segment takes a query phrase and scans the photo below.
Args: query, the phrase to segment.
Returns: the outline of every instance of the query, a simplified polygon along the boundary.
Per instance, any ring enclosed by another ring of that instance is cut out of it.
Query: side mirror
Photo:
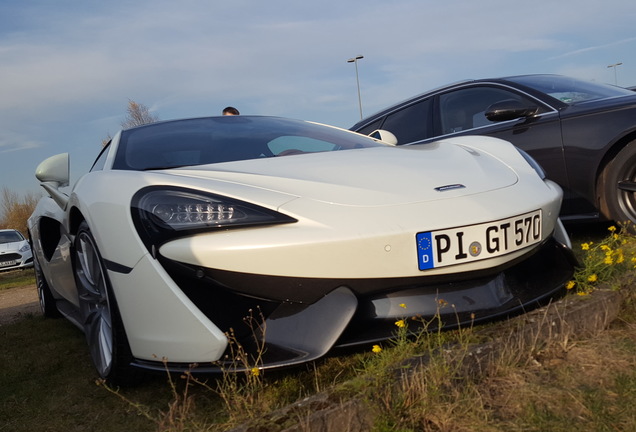
[[[390,145],[395,146],[399,143],[395,135],[389,131],[380,129],[378,129],[367,135],[370,137],[383,142]]]
[[[536,114],[539,108],[536,106],[526,105],[516,100],[511,99],[498,102],[491,105],[486,109],[485,116],[489,121],[504,121],[528,117]]]
[[[40,163],[36,169],[35,176],[40,181],[40,185],[48,192],[53,200],[64,210],[68,201],[68,195],[58,190],[61,187],[69,186],[70,172],[70,162],[68,153],[54,155]]]
[[[36,170],[35,175],[38,180],[43,183],[53,183],[57,187],[64,187],[69,185],[70,171],[70,165],[68,152],[63,154],[60,154],[50,157],[39,164]]]

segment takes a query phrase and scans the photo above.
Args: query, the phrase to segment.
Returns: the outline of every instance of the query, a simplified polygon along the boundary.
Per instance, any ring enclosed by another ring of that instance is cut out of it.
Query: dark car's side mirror
[[[489,121],[504,121],[522,118],[529,117],[537,113],[539,107],[525,104],[519,101],[510,99],[494,103],[486,109],[485,116]]]

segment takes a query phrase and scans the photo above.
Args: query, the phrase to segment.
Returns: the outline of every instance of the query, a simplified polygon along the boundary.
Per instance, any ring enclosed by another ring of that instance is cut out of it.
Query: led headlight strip
[[[246,202],[223,196],[189,189],[164,186],[152,186],[140,190],[134,196],[131,205],[131,210],[134,223],[137,230],[144,243],[149,250],[171,239],[204,231],[296,222],[296,219],[272,210]]]

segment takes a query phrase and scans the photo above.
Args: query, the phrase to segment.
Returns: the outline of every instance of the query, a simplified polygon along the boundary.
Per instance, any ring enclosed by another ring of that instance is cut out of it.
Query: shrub
[[[0,215],[0,229],[5,229],[9,228],[18,230],[27,236],[27,220],[35,208],[40,196],[34,193],[28,193],[23,196],[9,190],[5,187],[2,191],[2,205]]]

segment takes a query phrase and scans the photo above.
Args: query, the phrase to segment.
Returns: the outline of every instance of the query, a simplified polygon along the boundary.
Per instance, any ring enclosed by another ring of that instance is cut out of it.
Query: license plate
[[[420,270],[425,270],[486,259],[511,253],[541,242],[542,238],[542,214],[540,209],[521,215],[486,223],[421,233],[416,234],[417,253]]]
[[[0,267],[4,267],[14,265],[18,264],[17,263],[17,261],[13,260],[12,261],[8,261],[0,262]]]

